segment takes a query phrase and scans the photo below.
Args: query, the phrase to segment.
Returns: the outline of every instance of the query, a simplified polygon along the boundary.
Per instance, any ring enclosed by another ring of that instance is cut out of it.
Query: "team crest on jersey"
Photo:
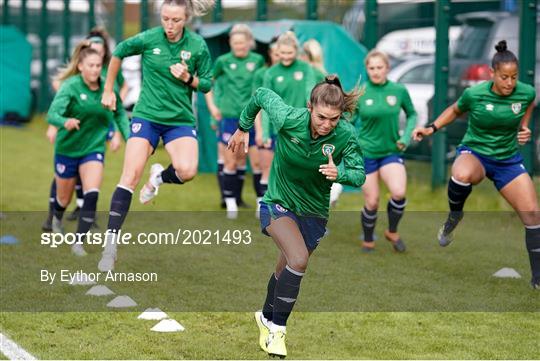
[[[142,124],[140,123],[133,123],[131,128],[133,133],[138,133],[140,130],[142,126]]]
[[[521,103],[513,103],[511,106],[512,110],[514,114],[518,114],[521,111],[522,107]]]
[[[59,174],[63,174],[65,172],[66,168],[67,167],[63,164],[59,163],[57,164],[56,165],[56,169]]]
[[[191,57],[192,53],[188,51],[182,50],[180,54],[180,58],[185,61],[188,61]]]
[[[160,55],[161,53],[161,49],[159,48],[154,48],[152,51],[154,55]]]
[[[373,105],[374,102],[373,99],[366,99],[365,103],[366,103],[367,106],[369,106]]]
[[[83,93],[80,94],[80,99],[84,101],[87,100],[88,97],[87,94]]]
[[[284,77],[282,76],[278,76],[276,79],[276,81],[280,83],[284,81]]]
[[[332,154],[335,150],[335,146],[332,144],[323,144],[322,147],[322,151],[323,155],[327,157]]]
[[[256,64],[253,62],[250,62],[246,63],[246,68],[249,72],[253,72],[255,69]]]
[[[288,212],[287,211],[287,209],[282,206],[278,204],[277,203],[275,207],[279,212],[284,213]]]
[[[302,80],[304,76],[304,73],[301,71],[296,71],[298,72],[294,72],[294,79],[298,81]]]
[[[386,97],[386,99],[387,103],[391,106],[395,106],[397,102],[397,100],[396,96],[390,95]]]

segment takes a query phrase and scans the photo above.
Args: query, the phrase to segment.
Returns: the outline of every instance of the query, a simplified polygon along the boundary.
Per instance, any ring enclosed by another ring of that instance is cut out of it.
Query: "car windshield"
[[[403,75],[398,81],[402,83],[423,84],[433,84],[434,80],[434,64],[422,64],[413,68]]]
[[[465,59],[477,59],[482,57],[484,48],[487,43],[490,30],[493,25],[493,23],[486,21],[476,21],[463,25],[462,33],[461,33],[455,48],[455,57]]]

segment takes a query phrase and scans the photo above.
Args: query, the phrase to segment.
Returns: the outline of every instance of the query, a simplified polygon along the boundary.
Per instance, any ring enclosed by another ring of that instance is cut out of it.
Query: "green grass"
[[[267,277],[272,271],[276,250],[270,239],[261,235],[251,209],[236,223],[227,221],[218,207],[218,192],[214,175],[200,174],[195,181],[180,187],[163,187],[154,203],[144,207],[134,200],[128,220],[125,229],[135,234],[146,231],[173,231],[179,227],[190,229],[244,229],[252,232],[253,240],[249,246],[126,246],[121,249],[118,271],[156,271],[160,278],[156,284],[106,283],[118,294],[128,294],[139,303],[137,311],[150,307],[160,307],[187,328],[184,333],[160,334],[149,331],[155,322],[136,320],[137,312],[106,312],[109,299],[85,296],[87,287],[73,287],[59,283],[49,286],[39,283],[39,269],[95,270],[100,250],[97,246],[88,247],[90,255],[82,259],[72,257],[67,246],[52,249],[39,245],[40,227],[47,206],[48,190],[52,176],[52,148],[44,136],[45,124],[35,121],[23,129],[1,128],[0,207],[7,217],[0,222],[3,234],[15,234],[22,242],[16,246],[0,246],[0,330],[38,358],[71,359],[263,359],[267,356],[258,350],[257,335],[251,312],[261,306]],[[538,359],[540,294],[528,288],[529,266],[523,244],[522,225],[488,181],[476,187],[467,204],[468,213],[456,236],[456,243],[444,250],[435,245],[434,236],[447,208],[445,189],[431,190],[429,164],[408,162],[408,210],[400,229],[409,249],[406,255],[395,255],[387,242],[378,241],[376,254],[367,256],[359,253],[359,212],[363,196],[358,192],[344,194],[331,218],[330,231],[310,262],[297,307],[290,320],[287,339],[290,358],[309,359]],[[107,154],[105,176],[98,209],[106,212],[121,169],[122,154]],[[519,280],[495,279],[490,275],[503,266],[514,268],[525,277]],[[167,163],[164,151],[160,149],[152,160]],[[247,181],[245,200],[253,204],[254,196]],[[377,232],[380,238],[386,222],[382,213]],[[380,209],[384,210],[387,196],[383,190]],[[99,224],[105,226],[107,216],[100,214]]]

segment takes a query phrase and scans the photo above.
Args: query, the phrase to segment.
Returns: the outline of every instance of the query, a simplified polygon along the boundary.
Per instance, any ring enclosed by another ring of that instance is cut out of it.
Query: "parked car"
[[[404,62],[398,65],[389,72],[388,79],[392,81],[402,83],[407,89],[411,97],[414,106],[418,115],[417,120],[417,126],[425,125],[428,121],[428,103],[434,94],[434,57],[422,57],[420,58],[412,59]],[[403,110],[400,116],[400,123],[405,123],[406,118]]]

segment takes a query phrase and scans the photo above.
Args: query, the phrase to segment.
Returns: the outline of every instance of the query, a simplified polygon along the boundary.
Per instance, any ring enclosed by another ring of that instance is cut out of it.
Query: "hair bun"
[[[325,82],[328,84],[332,84],[341,87],[341,84],[337,75],[333,74],[331,75],[327,75],[325,78]]]
[[[496,51],[499,52],[503,52],[507,51],[507,44],[506,40],[500,40],[495,47]]]

